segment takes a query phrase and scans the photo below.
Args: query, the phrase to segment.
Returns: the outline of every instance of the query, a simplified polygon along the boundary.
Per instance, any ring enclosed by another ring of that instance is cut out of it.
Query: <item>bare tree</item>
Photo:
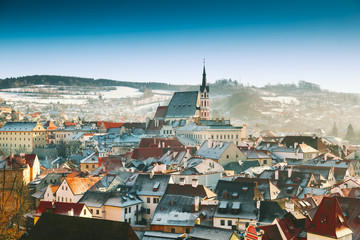
[[[10,173],[5,167],[5,164],[4,167],[0,172],[0,239],[19,239],[25,232],[25,226],[26,221],[25,214],[29,212],[31,208],[31,204],[30,197],[28,191],[28,187],[22,179],[19,179],[17,174]]]

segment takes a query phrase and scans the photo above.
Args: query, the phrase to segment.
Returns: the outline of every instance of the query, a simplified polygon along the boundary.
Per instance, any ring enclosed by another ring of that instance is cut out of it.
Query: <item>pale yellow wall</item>
[[[34,129],[30,132],[16,131],[4,131],[0,132],[0,146],[6,154],[10,154],[10,152],[17,153],[32,153],[34,148],[39,147],[44,147],[46,144],[46,131],[43,127],[41,123],[38,123]]]

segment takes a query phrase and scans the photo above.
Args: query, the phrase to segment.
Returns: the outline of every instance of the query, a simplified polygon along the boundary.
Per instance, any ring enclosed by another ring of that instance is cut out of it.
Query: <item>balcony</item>
[[[136,210],[135,211],[135,215],[140,215],[146,213],[146,209],[141,207],[140,209]]]

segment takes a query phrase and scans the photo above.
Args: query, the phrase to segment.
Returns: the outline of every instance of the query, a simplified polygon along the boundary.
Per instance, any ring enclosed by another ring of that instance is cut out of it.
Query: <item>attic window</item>
[[[288,187],[287,188],[287,192],[291,192],[294,188],[295,187],[290,186]]]
[[[219,209],[227,209],[228,203],[229,202],[220,202],[219,207]]]
[[[232,210],[240,210],[240,204],[241,206],[240,202],[233,202],[232,206]]]
[[[159,185],[160,187],[160,182],[156,182],[158,183],[155,183],[153,187],[153,191],[158,191]]]
[[[338,220],[340,221],[341,225],[344,223],[344,219],[340,216],[338,216]]]
[[[248,189],[248,187],[244,187],[243,186],[242,191],[246,192]]]
[[[235,191],[232,195],[233,200],[234,199],[238,198],[238,193],[236,192]]]

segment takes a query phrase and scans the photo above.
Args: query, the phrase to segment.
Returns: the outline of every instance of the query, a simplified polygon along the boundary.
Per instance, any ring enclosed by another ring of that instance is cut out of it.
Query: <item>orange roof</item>
[[[67,182],[74,195],[78,195],[83,193],[85,192],[102,178],[98,177],[90,177],[86,178],[74,177],[66,177],[65,179]]]
[[[64,124],[66,126],[76,126],[76,123],[68,121],[65,121]]]
[[[49,185],[51,189],[52,193],[55,193],[59,187],[59,185]]]
[[[86,133],[84,134],[82,135],[84,136],[94,136],[94,133]]]
[[[118,128],[122,126],[123,124],[124,126],[124,123],[112,122],[100,122],[100,125],[99,125],[99,121],[98,123],[98,128],[99,126],[103,125],[105,125],[103,126],[107,129],[112,128]]]

